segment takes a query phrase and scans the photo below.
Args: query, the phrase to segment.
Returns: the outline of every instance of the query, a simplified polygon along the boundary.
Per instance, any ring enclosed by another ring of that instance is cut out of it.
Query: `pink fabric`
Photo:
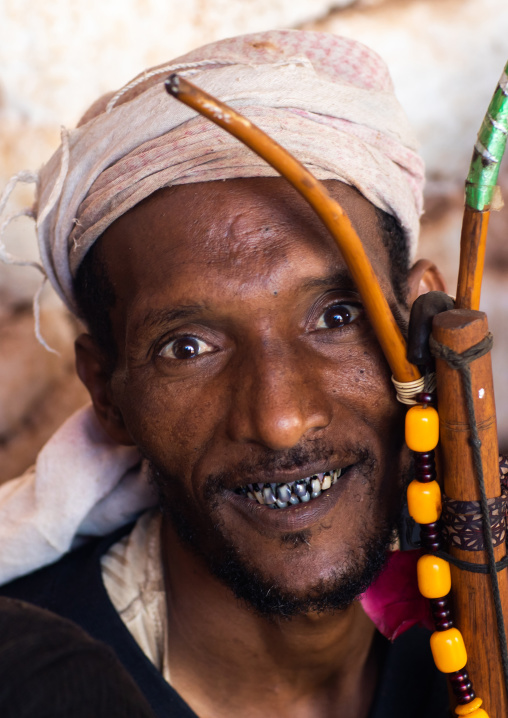
[[[411,551],[396,551],[391,554],[385,567],[377,579],[361,597],[362,606],[377,628],[386,637],[392,641],[414,625],[421,625],[432,630],[434,627],[428,601],[420,594],[417,583],[416,564],[421,553],[418,549]]]

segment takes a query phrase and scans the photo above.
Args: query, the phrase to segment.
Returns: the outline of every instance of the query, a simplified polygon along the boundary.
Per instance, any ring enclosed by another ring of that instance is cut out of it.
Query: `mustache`
[[[240,462],[233,467],[208,475],[205,480],[205,495],[210,497],[225,490],[234,487],[266,480],[266,474],[281,471],[289,471],[311,465],[320,462],[330,462],[334,459],[338,467],[354,464],[361,464],[365,473],[372,471],[377,464],[377,460],[372,452],[368,448],[355,446],[351,444],[341,444],[340,451],[324,442],[315,441],[311,445],[297,446],[284,451],[267,451],[255,458],[249,458]]]

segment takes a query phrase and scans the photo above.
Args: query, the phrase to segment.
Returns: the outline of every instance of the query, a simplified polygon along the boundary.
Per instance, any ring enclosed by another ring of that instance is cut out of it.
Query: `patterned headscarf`
[[[423,163],[417,153],[417,145],[395,94],[386,66],[374,52],[355,41],[328,34],[287,30],[254,34],[215,42],[140,75],[115,94],[102,98],[90,108],[76,129],[62,133],[62,144],[37,177],[37,198],[34,212],[43,270],[71,311],[76,311],[72,280],[88,249],[114,220],[159,188],[173,185],[235,178],[275,176],[277,172],[247,148],[212,123],[167,95],[162,81],[174,70],[190,77],[199,86],[239,110],[292,153],[320,179],[337,179],[357,188],[371,203],[398,218],[407,238],[410,255],[414,256],[422,207]]]

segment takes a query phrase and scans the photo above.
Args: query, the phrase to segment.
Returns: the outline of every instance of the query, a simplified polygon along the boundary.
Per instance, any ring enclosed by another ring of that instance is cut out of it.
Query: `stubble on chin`
[[[266,578],[248,556],[241,554],[219,516],[220,495],[224,485],[231,485],[231,476],[223,474],[208,477],[204,486],[206,513],[198,512],[185,491],[180,480],[150,463],[150,477],[158,492],[160,508],[166,520],[170,522],[181,542],[203,561],[209,572],[230,589],[236,597],[265,618],[288,618],[313,612],[324,613],[344,610],[364,592],[381,571],[394,538],[401,513],[402,501],[395,505],[386,517],[377,516],[375,521],[367,524],[354,547],[349,547],[341,564],[330,570],[326,579],[321,579],[307,588],[304,595],[292,591],[272,578]],[[279,550],[294,552],[312,550],[310,530],[282,535]],[[366,452],[357,452],[364,468],[364,481],[369,482],[376,460]],[[313,459],[300,453],[296,460],[303,464]],[[241,476],[249,475],[244,467],[239,467],[235,473]],[[287,457],[282,462],[287,465],[291,458]],[[266,463],[275,464],[274,459]]]

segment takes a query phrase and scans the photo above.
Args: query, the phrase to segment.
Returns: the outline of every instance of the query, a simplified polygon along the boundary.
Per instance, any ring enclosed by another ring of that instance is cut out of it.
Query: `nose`
[[[308,352],[278,344],[261,350],[246,352],[249,356],[237,367],[234,384],[236,388],[231,399],[231,409],[228,417],[230,438],[235,442],[246,443],[252,442],[274,450],[284,450],[294,447],[308,434],[325,427],[331,422],[331,405],[319,377],[320,372],[310,359]]]

